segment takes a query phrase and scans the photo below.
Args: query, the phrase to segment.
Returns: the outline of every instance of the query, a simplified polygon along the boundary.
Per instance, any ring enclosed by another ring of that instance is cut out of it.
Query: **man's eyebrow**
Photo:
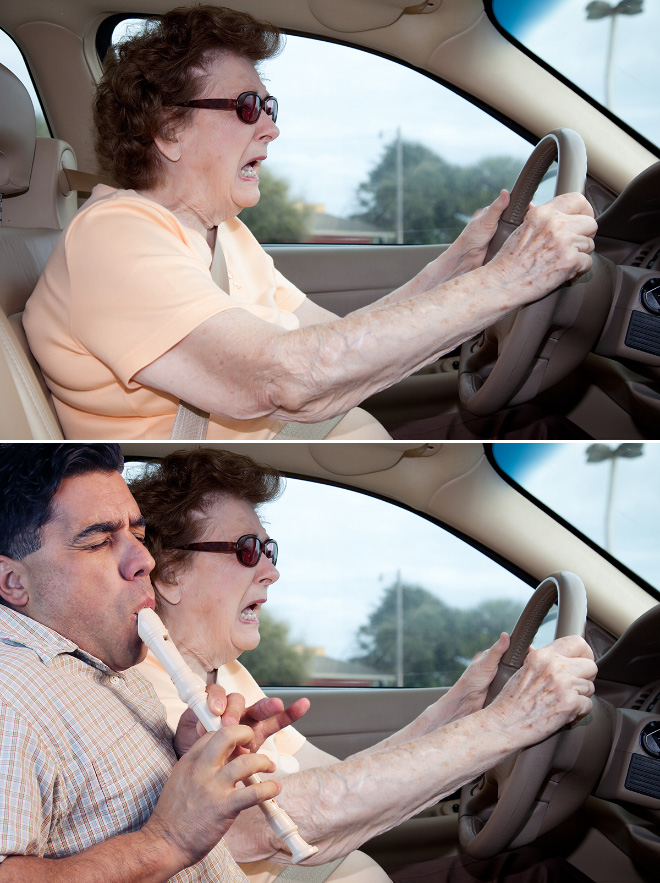
[[[83,541],[92,535],[103,533],[113,533],[118,531],[123,527],[124,523],[121,518],[115,521],[99,522],[88,526],[73,537],[73,543]],[[142,527],[146,528],[146,519],[142,516],[130,520],[129,527]]]

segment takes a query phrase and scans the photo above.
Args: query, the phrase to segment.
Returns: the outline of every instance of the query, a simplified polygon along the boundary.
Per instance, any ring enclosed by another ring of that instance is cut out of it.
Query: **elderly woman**
[[[282,783],[281,804],[294,819],[306,840],[319,846],[318,862],[349,856],[331,878],[369,883],[388,879],[365,855],[353,853],[361,844],[449,794],[521,747],[534,743],[590,710],[596,669],[590,649],[581,638],[565,638],[531,656],[493,704],[483,710],[485,694],[509,639],[505,636],[470,666],[456,684],[407,727],[380,743],[341,762],[310,744],[292,726],[273,737],[266,746]],[[170,454],[129,485],[148,523],[147,544],[157,564],[152,574],[158,610],[180,652],[194,670],[211,682],[216,681],[229,692],[241,692],[249,705],[264,695],[236,657],[259,643],[259,612],[277,578],[277,545],[262,526],[255,507],[277,496],[278,474],[241,455],[209,448]],[[228,846],[253,882],[270,883],[289,857],[258,811],[242,813],[226,836]],[[175,724],[183,708],[171,683],[153,658],[148,658],[141,670],[151,679]],[[561,881],[584,878],[562,864]]]
[[[271,439],[287,424],[317,424],[343,417],[337,425],[325,425],[315,437],[390,438],[383,428],[356,406],[370,395],[406,377],[515,308],[536,299],[590,267],[596,226],[589,203],[578,194],[564,195],[530,212],[491,264],[482,267],[486,249],[509,198],[505,192],[467,227],[455,243],[402,288],[342,319],[314,304],[275,270],[271,260],[236,216],[259,200],[259,169],[277,135],[277,101],[262,84],[256,65],[278,52],[279,32],[243,13],[210,5],[175,9],[111,52],[94,101],[98,153],[119,188],[99,185],[63,234],[26,309],[24,320],[29,343],[47,379],[66,437],[167,439],[173,432],[179,401],[210,417],[205,436],[210,439]],[[204,437],[183,429],[174,437]]]

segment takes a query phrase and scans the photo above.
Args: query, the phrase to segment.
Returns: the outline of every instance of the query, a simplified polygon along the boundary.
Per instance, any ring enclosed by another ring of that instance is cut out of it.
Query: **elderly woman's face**
[[[158,591],[166,602],[163,614],[174,641],[182,651],[192,655],[207,672],[239,656],[242,651],[255,648],[259,642],[259,613],[267,598],[268,587],[280,577],[269,558],[262,554],[256,567],[250,568],[241,564],[234,553],[191,552],[191,565],[176,575],[176,586],[157,583]],[[223,541],[234,542],[246,534],[254,534],[265,540],[268,536],[250,503],[225,496],[210,506],[199,541]]]
[[[261,163],[267,157],[267,145],[280,133],[270,116],[263,111],[255,124],[249,125],[242,121],[234,110],[193,109],[185,126],[177,131],[176,149],[181,153],[175,162],[166,164],[166,171],[173,183],[179,187],[189,208],[209,227],[235,216],[243,208],[256,204],[259,199],[259,171]],[[198,98],[236,98],[245,91],[256,91],[264,98],[268,93],[251,62],[235,55],[226,55],[219,58],[208,67],[205,88]]]

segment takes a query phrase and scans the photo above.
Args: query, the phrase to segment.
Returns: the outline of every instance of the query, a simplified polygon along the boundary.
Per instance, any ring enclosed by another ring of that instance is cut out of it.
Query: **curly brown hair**
[[[194,553],[181,550],[176,547],[197,541],[203,533],[204,519],[210,507],[220,498],[227,496],[246,501],[256,507],[277,498],[283,489],[281,475],[273,467],[258,464],[249,457],[228,451],[205,447],[188,451],[177,451],[149,464],[141,477],[128,479],[128,485],[147,523],[146,545],[157,563],[151,575],[154,581],[169,581],[188,564]]]
[[[111,48],[106,55],[103,75],[98,85],[93,106],[96,134],[95,147],[102,165],[121,188],[148,189],[162,182],[162,160],[153,140],[168,124],[181,125],[190,117],[191,109],[170,106],[196,98],[203,88],[207,67],[222,54],[230,53],[248,59],[255,64],[275,56],[281,49],[281,35],[273,25],[258,21],[248,14],[207,4],[192,7],[178,7],[165,14],[162,18],[150,20],[144,30]]]

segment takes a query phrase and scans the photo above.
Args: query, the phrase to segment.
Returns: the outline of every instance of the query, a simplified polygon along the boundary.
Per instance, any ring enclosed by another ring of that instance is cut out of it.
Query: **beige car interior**
[[[46,384],[28,346],[22,324],[22,311],[35,286],[62,228],[77,210],[77,194],[70,189],[63,171],[65,167],[75,169],[75,157],[69,144],[55,139],[37,137],[34,109],[26,88],[12,72],[0,64],[0,149],[2,157],[0,249],[0,384],[3,391],[3,406],[7,413],[5,438],[59,439],[62,434]]]
[[[47,0],[9,1],[0,8],[0,24],[21,48],[44,105],[54,139],[38,138],[32,151],[31,123],[26,119],[19,133],[15,104],[22,101],[15,83],[3,91],[2,138],[3,166],[20,163],[0,186],[4,198],[0,296],[3,324],[11,315],[14,329],[0,355],[7,404],[0,425],[0,435],[6,438],[52,438],[60,432],[40,375],[25,346],[17,316],[36,281],[57,230],[61,228],[78,202],[62,170],[79,168],[100,175],[94,153],[91,122],[91,95],[101,70],[96,47],[96,32],[110,14],[94,0],[64,0],[55,7]],[[447,80],[539,137],[560,126],[572,128],[584,135],[589,156],[590,196],[595,204],[617,192],[655,161],[654,155],[577,94],[560,84],[498,33],[486,15],[481,0],[427,0],[412,5],[405,0],[303,0],[234,0],[232,5],[293,31],[356,43]],[[283,273],[318,302],[341,315],[372,300],[406,280],[438,252],[438,246],[336,248],[276,246],[270,250]],[[638,378],[616,362],[590,353],[576,373],[575,401],[560,388],[557,398],[566,404],[566,415],[595,438],[644,438],[643,432],[630,414],[645,398]],[[458,410],[458,358],[449,357],[365,402],[365,407],[385,423]],[[166,0],[146,0],[138,6],[122,0],[112,12],[157,14],[168,7]],[[496,65],[498,78],[488,73]],[[521,81],[530,87],[521,93]]]
[[[625,574],[510,485],[491,464],[481,444],[346,443],[337,445],[310,442],[293,446],[243,442],[222,444],[223,448],[238,451],[294,477],[338,484],[385,498],[437,520],[501,556],[539,582],[550,574],[563,569],[580,575],[586,589],[589,615],[586,634],[597,655],[605,660],[614,635],[620,635],[639,617],[657,616],[657,603]],[[629,810],[601,797],[589,796],[581,809],[542,839],[549,849],[564,856],[599,883],[650,883],[655,877],[647,871],[660,861],[660,841],[650,825]],[[318,747],[343,758],[391,734],[430,704],[443,690],[439,688],[361,690],[313,688],[274,688],[267,691],[288,700],[307,695],[313,703],[309,712],[297,725]],[[451,797],[361,847],[387,869],[413,855],[418,862],[456,851],[458,838],[457,797]],[[598,685],[598,693],[614,704],[634,707],[639,688],[617,683],[630,666],[609,664],[606,681]],[[123,443],[125,458],[155,458],[182,447],[181,443]],[[587,739],[587,755],[609,750],[608,738]],[[658,673],[652,668],[646,679],[658,681]],[[647,870],[638,870],[632,862],[639,860]]]

